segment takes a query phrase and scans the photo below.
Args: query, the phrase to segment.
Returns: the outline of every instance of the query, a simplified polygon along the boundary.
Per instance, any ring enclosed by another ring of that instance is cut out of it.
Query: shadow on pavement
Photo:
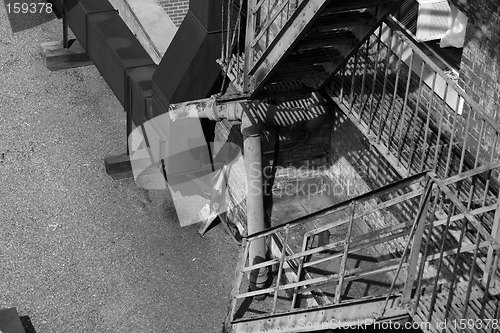
[[[20,319],[22,324],[25,331],[25,333],[36,333],[36,331],[33,325],[29,316],[21,316]]]

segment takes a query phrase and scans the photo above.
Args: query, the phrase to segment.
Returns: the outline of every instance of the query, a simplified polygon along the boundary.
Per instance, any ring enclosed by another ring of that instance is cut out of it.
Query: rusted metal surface
[[[413,301],[415,320],[426,321],[435,324],[446,321],[450,323],[466,319],[481,320],[485,322],[496,318],[495,311],[486,309],[498,306],[500,291],[492,287],[492,281],[499,279],[497,263],[493,268],[485,264],[484,253],[497,248],[496,242],[485,228],[489,228],[493,216],[498,214],[498,205],[494,211],[471,211],[472,195],[474,184],[482,175],[490,179],[493,171],[498,169],[498,162],[488,164],[489,169],[482,168],[475,174],[469,172],[443,181],[437,179],[435,175],[430,175],[437,181],[434,196],[443,200],[436,200],[433,219],[436,220],[438,213],[445,216],[446,223],[439,228],[435,224],[428,224],[440,235],[433,240],[426,238],[426,243],[436,242],[437,247],[432,250],[426,251],[427,260],[426,265],[421,265],[420,270],[425,269],[427,273],[432,265],[437,265],[430,288],[423,291],[418,292],[418,298]],[[464,204],[459,198],[465,193],[469,199]],[[481,277],[486,273],[490,275],[486,282],[481,282]],[[453,332],[457,329],[450,324],[445,330]],[[434,325],[429,331],[435,332],[439,331]],[[497,205],[499,199],[490,197]],[[485,206],[486,200],[482,200],[481,205]],[[460,219],[453,218],[460,214]],[[493,331],[491,327],[486,332]],[[481,306],[477,307],[478,301]]]
[[[286,105],[278,105],[244,99],[240,100],[224,101],[219,102],[216,96],[208,98],[178,103],[171,104],[169,108],[169,116],[171,120],[176,121],[189,118],[207,118],[211,120],[218,121],[222,119],[235,120],[241,120],[246,117],[250,120],[252,126],[263,126],[261,125],[279,126],[287,128],[293,128],[312,121],[320,121],[329,117],[332,111],[324,99],[318,94],[314,94],[311,99],[316,103],[301,107],[293,107]]]
[[[292,46],[296,44],[303,37],[307,30],[311,25],[313,19],[319,15],[328,2],[323,0],[313,1],[304,2],[303,8],[300,11],[300,15],[294,15],[291,21],[287,21],[287,27],[277,30],[280,34],[279,40],[274,38],[272,43],[265,42],[264,50],[261,50],[262,54],[256,59],[252,59],[254,52],[255,46],[260,44],[252,42],[255,40],[250,41],[250,48],[244,52],[250,56],[245,58],[246,63],[245,67],[249,71],[244,74],[249,76],[249,86],[244,90],[256,91],[265,82],[276,68],[276,66],[283,58],[285,54],[290,53]],[[255,26],[251,31],[255,31],[259,28]],[[260,34],[254,38],[261,37]],[[288,1],[281,1],[286,4]]]
[[[430,167],[442,177],[452,176],[439,182],[439,194],[434,194],[434,202],[429,210],[430,214],[447,210],[445,215],[427,222],[424,236],[439,233],[440,237],[424,240],[423,256],[427,260],[421,260],[418,268],[411,264],[417,275],[415,296],[412,300],[412,312],[415,321],[433,323],[471,318],[483,320],[495,319],[496,313],[485,309],[498,306],[499,292],[492,287],[499,278],[496,251],[499,182],[498,163],[498,125],[462,90],[439,69],[416,46],[407,35],[394,33],[390,30],[386,35],[381,52],[371,53],[360,50],[342,72],[342,77],[336,81],[340,106],[367,136],[376,136],[376,148],[387,153],[388,159],[405,174],[411,174]],[[368,67],[377,89],[369,94],[356,81],[356,77],[363,75]],[[409,80],[411,72],[414,93],[399,87],[398,80],[400,76]],[[429,263],[435,263],[435,269],[431,284],[425,287]],[[369,100],[378,107],[366,109],[364,99]],[[377,59],[386,59],[379,67],[366,65],[377,63]],[[372,36],[373,44],[381,37],[380,33]],[[441,292],[444,281],[448,281],[449,288]],[[350,98],[345,97],[345,90],[351,90]],[[429,331],[438,331],[434,325]],[[450,325],[445,331],[454,331]],[[380,73],[385,73],[382,81]]]
[[[249,242],[278,235],[287,241],[297,234],[295,230],[319,217],[332,216],[332,222],[302,234],[299,241],[288,241],[293,252],[271,258],[267,262],[243,267],[243,271],[270,266],[279,266],[278,276],[283,276],[285,263],[298,267],[297,279],[286,282],[278,280],[267,289],[249,292],[242,291],[236,296],[233,329],[241,332],[280,328],[293,332],[296,328],[298,312],[305,317],[320,310],[322,315],[330,315],[328,306],[312,309],[300,301],[303,293],[320,290],[333,302],[346,306],[344,284],[379,275],[390,281],[383,295],[385,300],[397,299],[405,304],[404,310],[414,321],[432,323],[423,330],[435,332],[440,331],[436,325],[440,322],[472,318],[483,320],[497,318],[500,299],[498,265],[498,240],[500,215],[498,211],[499,185],[498,145],[499,125],[489,116],[451,79],[428,58],[405,31],[399,29],[395,21],[388,19],[385,25],[379,27],[352,56],[333,79],[331,90],[342,109],[387,157],[403,175],[410,177],[416,173],[433,170],[426,178],[431,180],[424,190],[422,183],[414,184],[413,189],[389,198],[387,193],[371,197],[370,205],[348,215],[348,202],[287,224],[249,237]],[[392,249],[392,260],[364,267],[349,267],[349,256],[365,248],[379,246]],[[389,224],[380,229],[350,236],[350,221],[359,221],[385,210],[398,217],[399,223]],[[260,309],[265,314],[249,316],[241,307],[250,297],[267,294],[273,294],[273,301],[267,310]],[[265,87],[266,74],[281,75],[279,80],[287,81],[304,75],[305,69],[273,71],[272,65],[261,79]],[[328,229],[342,230],[343,237],[320,246],[314,237]],[[274,50],[262,53],[262,61],[245,58],[247,74],[254,74],[249,63],[263,64]],[[293,59],[289,44],[275,60],[278,67],[283,65],[281,55]],[[259,32],[251,37],[266,38],[266,31],[271,25],[265,24]],[[307,42],[324,50],[327,46],[311,39]],[[291,300],[285,297],[285,290],[293,293]],[[253,7],[262,5],[263,1],[250,2]],[[249,42],[247,33],[247,47],[254,47],[258,44]],[[279,292],[286,301],[280,307]],[[387,315],[385,309],[374,317]],[[256,19],[248,21],[251,27],[256,24]],[[311,60],[321,56],[310,53]],[[247,81],[248,87],[253,85],[250,76]],[[455,331],[450,325],[444,331]]]

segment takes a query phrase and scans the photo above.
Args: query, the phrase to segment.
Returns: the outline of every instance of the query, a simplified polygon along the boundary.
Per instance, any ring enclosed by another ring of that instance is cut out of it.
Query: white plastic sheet
[[[466,15],[451,4],[450,6],[452,10],[451,13],[450,26],[445,35],[440,42],[440,47],[442,48],[449,47],[462,48],[464,45],[466,29],[468,19]]]

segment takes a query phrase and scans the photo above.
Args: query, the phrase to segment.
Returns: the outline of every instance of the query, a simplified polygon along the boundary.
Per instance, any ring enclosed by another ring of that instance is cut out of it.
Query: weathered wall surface
[[[497,119],[500,107],[500,4],[497,0],[469,0],[470,6],[465,42],[462,59],[461,66],[459,83],[474,99],[478,103],[491,115]]]

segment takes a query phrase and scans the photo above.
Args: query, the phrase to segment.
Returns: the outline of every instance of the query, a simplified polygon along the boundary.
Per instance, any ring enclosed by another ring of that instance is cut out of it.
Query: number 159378
[[[6,9],[8,14],[33,14],[52,13],[53,9],[51,3],[39,2],[41,3],[27,3],[15,2],[13,3],[6,3]]]

